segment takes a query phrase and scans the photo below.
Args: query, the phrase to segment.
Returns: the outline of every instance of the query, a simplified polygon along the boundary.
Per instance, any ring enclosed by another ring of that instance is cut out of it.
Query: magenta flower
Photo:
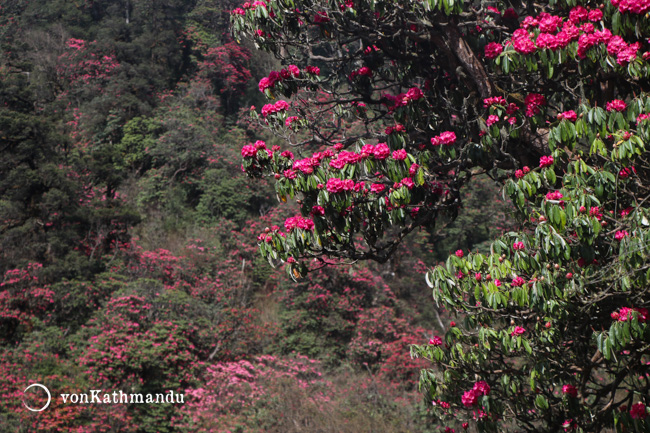
[[[525,333],[526,331],[523,327],[517,326],[516,325],[510,335],[514,337],[515,336],[521,335]]]
[[[429,340],[429,344],[434,346],[438,346],[442,345],[442,340],[440,336],[435,336]]]
[[[463,395],[461,399],[463,405],[467,407],[472,407],[477,404],[479,395],[479,393],[473,389],[472,390],[466,391]]]
[[[620,112],[625,110],[626,108],[626,104],[624,101],[617,99],[610,101],[606,104],[606,108],[608,112],[615,111]]]
[[[621,231],[617,231],[615,234],[615,239],[619,241],[628,236],[629,236],[629,233],[627,231],[623,230]]]
[[[638,402],[640,403],[633,404],[631,407],[630,412],[630,416],[634,419],[644,419],[648,416],[646,407],[644,403]]]
[[[485,57],[488,59],[493,59],[499,56],[503,50],[503,46],[500,44],[496,42],[490,42],[492,43],[488,43],[485,47]]]
[[[564,386],[563,384],[562,391],[563,393],[570,396],[574,398],[577,397],[577,390],[575,386],[570,384],[565,384]]]
[[[554,160],[552,156],[543,156],[540,158],[539,167],[542,168],[549,167],[553,164]]]

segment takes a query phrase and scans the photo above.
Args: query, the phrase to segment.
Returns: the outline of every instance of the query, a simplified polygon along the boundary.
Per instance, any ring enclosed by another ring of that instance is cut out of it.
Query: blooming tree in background
[[[445,335],[412,347],[412,355],[429,359],[433,367],[421,372],[421,388],[448,429],[475,426],[480,431],[648,431],[650,332],[649,324],[650,164],[646,144],[650,139],[650,30],[647,0],[552,1],[545,5],[451,0],[382,0],[314,1],[279,0],[246,3],[231,12],[234,35],[252,38],[258,48],[274,53],[286,66],[263,77],[258,84],[270,103],[251,115],[287,141],[287,150],[260,141],[242,148],[243,167],[250,176],[275,178],[278,199],[296,198],[301,213],[259,234],[260,251],[273,265],[284,261],[295,279],[327,261],[386,260],[409,232],[454,218],[461,204],[461,188],[474,176],[485,174],[502,183],[521,220],[521,229],[495,240],[488,255],[459,250],[426,275],[435,300],[459,317],[459,325],[449,326]]]

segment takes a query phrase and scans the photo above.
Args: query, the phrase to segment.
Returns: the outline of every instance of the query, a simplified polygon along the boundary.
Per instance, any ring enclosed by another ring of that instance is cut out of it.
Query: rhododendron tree
[[[432,367],[421,372],[420,387],[429,400],[445,402],[432,408],[448,430],[476,425],[479,431],[556,431],[647,430],[650,348],[649,306],[650,166],[646,144],[650,139],[649,47],[648,1],[558,1],[519,8],[499,1],[493,5],[447,0],[277,1],[248,3],[232,12],[234,35],[251,37],[259,48],[272,52],[287,66],[262,79],[258,88],[272,101],[264,113],[251,115],[283,138],[293,151],[260,143],[242,150],[243,167],[250,176],[275,178],[278,199],[295,198],[301,211],[285,231],[278,226],[259,235],[260,252],[273,265],[284,261],[294,279],[334,258],[352,261],[370,258],[384,263],[408,233],[455,217],[462,202],[462,187],[473,177],[485,173],[502,184],[504,193],[513,203],[522,226],[494,241],[488,254],[460,250],[426,274],[435,301],[459,317],[459,325],[446,329],[445,344],[412,345],[411,354],[431,360]]]

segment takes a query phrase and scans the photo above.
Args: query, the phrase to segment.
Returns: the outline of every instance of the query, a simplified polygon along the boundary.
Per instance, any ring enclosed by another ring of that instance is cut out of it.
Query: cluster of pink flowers
[[[634,173],[635,174],[636,174],[636,170],[635,167],[626,167],[628,168],[624,168],[619,171],[619,177],[625,179],[627,178]]]
[[[627,107],[625,102],[619,99],[617,99],[607,102],[606,107],[607,111],[612,112],[610,111],[615,111],[620,112],[624,111]]]
[[[329,23],[330,19],[327,15],[327,13],[323,11],[320,11],[315,14],[314,19],[314,23],[319,24]]]
[[[629,236],[629,233],[625,230],[620,230],[622,231],[617,231],[615,234],[615,239],[619,241],[623,239],[628,236]]]
[[[487,126],[490,126],[498,122],[499,121],[499,117],[496,115],[489,115],[486,121]]]
[[[406,129],[403,124],[398,124],[393,127],[390,126],[385,129],[385,133],[386,135],[390,135],[394,132],[402,132],[406,131]]]
[[[241,153],[242,157],[255,157],[259,150],[266,150],[269,157],[273,154],[267,149],[265,141],[260,140],[256,140],[255,144],[243,146]]]
[[[364,145],[361,150],[361,157],[366,158],[372,156],[377,160],[383,160],[389,157],[390,153],[390,149],[386,143],[379,143],[376,145]]]
[[[637,320],[640,323],[645,323],[648,318],[648,309],[640,307],[633,308],[623,307],[617,312],[613,312],[611,315],[611,318],[620,322],[624,322],[632,319],[633,315],[632,313],[634,312]]]
[[[283,173],[286,178],[292,180],[290,179],[294,179],[297,177],[297,173],[293,170],[292,169],[288,169],[283,171]]]
[[[465,392],[462,397],[461,400],[464,406],[469,407],[475,406],[478,402],[478,398],[482,396],[487,396],[490,392],[490,386],[484,381],[477,381],[471,390]]]
[[[313,205],[311,212],[309,213],[313,216],[323,216],[325,213],[325,209],[321,206],[315,205],[314,207]]]
[[[640,47],[639,43],[628,44],[619,36],[613,36],[609,29],[597,30],[593,23],[602,20],[603,12],[599,9],[593,9],[589,10],[581,6],[576,6],[569,12],[569,17],[565,22],[560,16],[553,16],[547,13],[541,13],[537,17],[527,16],[521,24],[521,28],[515,31],[512,38],[509,42],[517,52],[524,54],[530,54],[539,49],[547,49],[556,50],[560,48],[565,48],[573,41],[578,41],[578,48],[577,53],[580,58],[585,58],[588,50],[599,43],[607,44],[609,54],[616,57],[619,65],[624,66],[635,59]],[[646,0],[615,0],[617,4],[623,5],[622,10],[628,11],[635,10],[642,10],[648,8]],[[495,55],[493,50],[498,48],[490,46],[490,50],[486,45],[486,56]],[[540,32],[533,43],[534,33],[528,33],[535,27],[539,28]]]
[[[299,118],[298,116],[289,116],[285,121],[285,126],[290,127],[292,126],[293,122],[294,122],[300,119]]]
[[[646,407],[644,403],[640,402],[637,403],[632,405],[630,409],[630,415],[632,419],[639,419],[643,420],[647,418],[648,415]]]
[[[373,76],[373,72],[372,71],[369,67],[365,66],[364,66],[352,72],[351,72],[349,76],[350,80],[354,80],[357,76],[364,76],[369,77],[369,78]]]
[[[261,79],[258,85],[259,90],[262,92],[268,88],[273,88],[277,82],[281,82],[282,78],[279,72],[275,71],[270,71],[269,76]]]
[[[565,384],[564,386],[563,384],[562,391],[563,393],[570,396],[574,398],[577,397],[577,390],[575,386],[570,384]]]
[[[650,119],[650,114],[642,113],[643,114],[639,114],[639,115],[637,118],[636,123],[638,124],[648,119]]]
[[[545,197],[546,197],[547,200],[560,200],[563,198],[563,194],[561,192],[557,191],[552,191],[554,192],[548,192]]]
[[[638,42],[628,44],[619,36],[613,36],[610,40],[607,46],[608,53],[613,56],[616,56],[618,65],[624,66],[636,59],[638,51],[642,45]]]
[[[362,156],[354,152],[348,151],[341,151],[337,156],[337,158],[330,161],[329,165],[333,168],[338,169],[342,169],[345,165],[350,164],[355,164],[361,160]]]
[[[600,208],[597,206],[592,206],[589,211],[589,215],[596,218],[596,220],[600,221],[602,217],[602,213],[600,212]]]
[[[499,56],[503,50],[503,46],[499,43],[495,42],[490,42],[492,43],[488,43],[485,47],[485,57],[488,59],[493,59]]]
[[[535,93],[531,93],[526,96],[524,101],[526,106],[526,117],[532,117],[540,112],[540,106],[546,105],[546,100],[544,96],[540,94]]]
[[[314,229],[314,223],[311,219],[307,218],[306,218],[299,215],[286,219],[284,225],[288,233],[295,228],[306,230],[310,230],[310,231]]]
[[[484,99],[483,104],[484,108],[487,108],[493,105],[497,105],[506,106],[508,105],[507,102],[504,97],[500,96],[493,96],[495,97],[486,98]]]
[[[514,336],[518,336],[523,334],[526,332],[524,328],[519,326],[515,326],[513,330],[510,335],[514,337]]]
[[[515,177],[518,179],[520,179],[524,177],[524,175],[530,172],[530,168],[527,166],[525,166],[521,169],[519,169],[515,171]]]
[[[552,156],[543,156],[540,158],[539,167],[542,168],[549,167],[553,165],[554,160]]]
[[[362,190],[365,188],[365,184],[361,182],[356,184],[353,179],[349,179],[329,178],[326,184],[326,188],[328,192],[333,193],[338,193],[344,191],[351,191],[353,190],[357,192]]]
[[[405,149],[398,149],[392,153],[392,157],[393,159],[402,161],[406,159],[407,157],[407,153]]]
[[[535,52],[536,48],[535,44],[530,38],[528,31],[524,29],[517,29],[513,34],[512,38],[510,42],[515,50],[516,51],[523,54],[530,54]]]
[[[399,182],[394,185],[395,190],[396,189],[402,186],[403,186],[410,190],[411,189],[415,186],[413,180],[410,178],[404,178]]]
[[[574,110],[570,110],[558,114],[557,118],[560,120],[565,119],[574,122],[577,120],[577,114]]]
[[[438,346],[442,345],[442,339],[441,337],[436,335],[437,336],[435,336],[429,340],[429,344],[434,346]]]
[[[610,0],[612,5],[616,7],[623,13],[627,12],[635,14],[644,14],[650,10],[650,3],[646,0]]]
[[[370,188],[370,191],[373,193],[378,194],[384,191],[385,189],[385,185],[383,184],[373,183]]]
[[[318,76],[319,74],[320,76],[320,68],[315,66],[307,66],[305,69],[306,72],[310,74]]]
[[[464,257],[464,253],[463,250],[460,249],[455,252],[455,255],[460,258]]]
[[[514,242],[512,246],[513,250],[517,251],[524,250],[525,248],[525,246],[523,242]]]
[[[446,131],[431,139],[431,144],[435,146],[443,145],[452,145],[456,143],[457,138],[455,133],[451,131]]]
[[[620,215],[621,217],[625,217],[630,214],[633,210],[633,208],[631,207],[629,207],[622,210],[621,209]]]
[[[283,111],[287,110],[289,107],[289,103],[283,100],[279,100],[274,104],[268,104],[264,105],[261,111],[262,117],[266,117],[270,114],[274,114]]]
[[[299,77],[301,72],[299,68],[295,65],[289,65],[288,67],[283,69],[279,71],[271,71],[268,77],[262,78],[258,84],[258,88],[262,92],[268,88],[272,88],[279,82],[285,79],[294,78]],[[310,67],[306,67],[308,72]]]
[[[410,166],[409,171],[409,176],[413,177],[414,176],[416,175],[418,170],[421,167],[416,163],[414,163]]]
[[[424,95],[421,89],[417,87],[412,87],[405,93],[401,93],[395,96],[388,94],[384,94],[383,97],[386,101],[386,105],[389,105],[392,111],[396,108],[408,105],[412,101],[416,101],[422,98]]]
[[[516,287],[520,287],[524,285],[525,284],[525,280],[521,277],[519,276],[515,278],[514,278],[511,283],[511,286]]]

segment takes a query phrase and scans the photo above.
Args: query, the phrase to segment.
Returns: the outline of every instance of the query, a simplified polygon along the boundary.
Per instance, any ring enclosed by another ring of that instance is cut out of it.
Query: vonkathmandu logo
[[[91,390],[87,393],[71,393],[61,394],[58,396],[63,404],[184,404],[184,395],[171,390],[164,393],[126,393],[122,391],[103,392],[100,388],[99,390]],[[34,383],[25,388],[24,393],[33,388],[39,388],[45,391],[47,395],[47,402],[41,408],[35,408],[29,405],[24,400],[23,403],[29,411],[38,412],[45,410],[50,405],[52,398],[51,394],[47,387],[38,383]]]
[[[114,391],[111,393],[102,393],[102,390],[90,390],[90,393],[82,393],[60,394],[63,403],[82,404],[160,404],[164,403],[175,404],[180,404],[184,403],[184,395],[170,390],[166,393],[147,394],[137,393],[125,393],[122,391]]]

